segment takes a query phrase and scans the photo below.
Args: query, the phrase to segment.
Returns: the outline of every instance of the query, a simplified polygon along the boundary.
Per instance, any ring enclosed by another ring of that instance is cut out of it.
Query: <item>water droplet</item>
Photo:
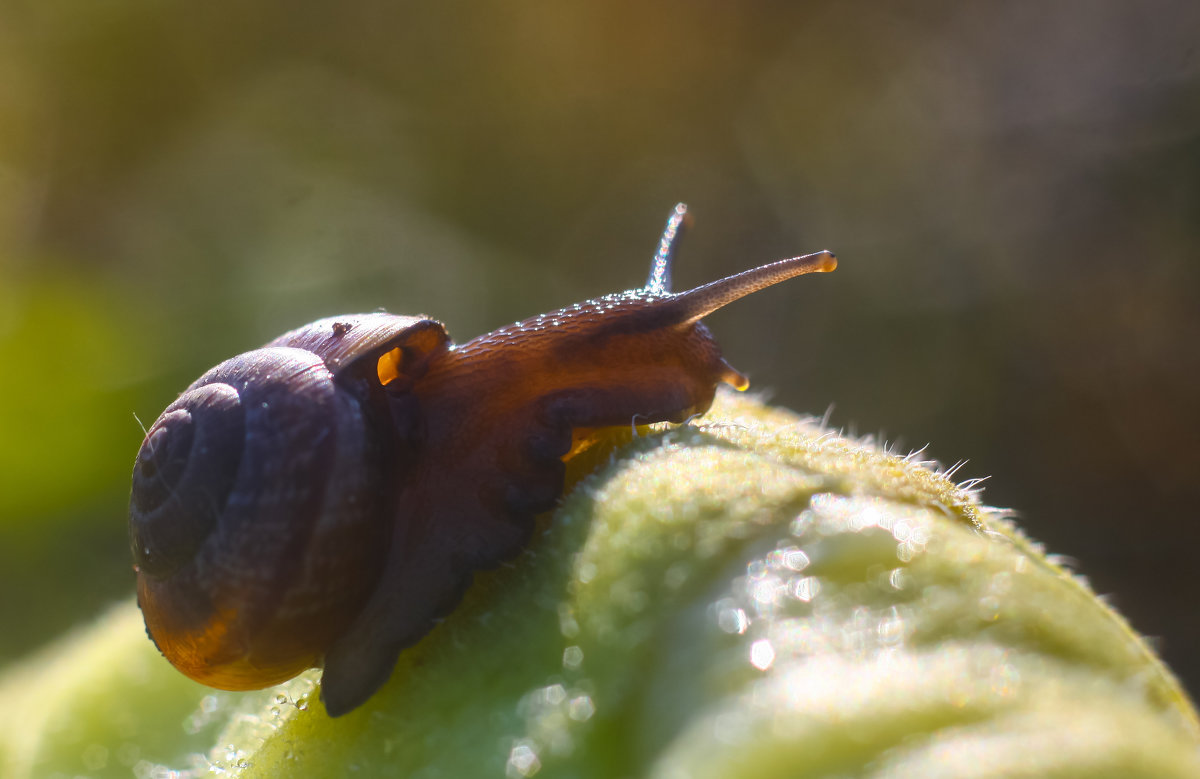
[[[555,684],[543,688],[540,692],[541,701],[551,706],[557,706],[561,704],[566,700],[567,696],[565,688],[560,684]]]
[[[583,722],[591,718],[595,712],[595,706],[593,700],[587,695],[581,695],[571,699],[568,705],[568,715],[571,719],[579,722]]]
[[[797,516],[792,522],[789,529],[790,534],[796,537],[800,537],[806,534],[812,528],[816,521],[815,515],[813,511],[806,509]]]
[[[877,507],[868,503],[862,503],[858,508],[859,510],[851,515],[848,520],[848,528],[854,532],[859,532],[870,528],[879,527],[883,516]]]
[[[782,580],[774,576],[769,576],[753,582],[750,588],[750,594],[755,604],[756,609],[761,613],[769,610],[776,605],[779,596],[784,588]]]
[[[877,631],[880,643],[886,646],[892,646],[900,643],[904,637],[905,622],[900,611],[896,606],[892,606],[885,613],[878,623]]]
[[[514,744],[510,752],[506,767],[506,776],[514,778],[534,776],[541,768],[541,763],[532,743],[525,739]]]
[[[789,581],[788,594],[797,600],[804,602],[811,602],[820,591],[820,581],[815,577],[810,576],[806,577],[796,577]]]
[[[726,633],[735,634],[743,634],[749,626],[750,621],[744,610],[736,606],[731,599],[725,599],[717,604],[718,611],[717,616],[718,627]]]
[[[764,671],[771,667],[776,657],[775,651],[769,640],[765,639],[761,639],[753,642],[750,649],[750,659],[751,665],[760,670]]]
[[[560,604],[558,610],[560,631],[564,637],[569,639],[578,636],[580,629],[579,625],[573,614],[571,608],[565,604]]]
[[[563,653],[563,667],[572,670],[578,670],[581,666],[584,658],[584,654],[582,648],[578,646],[568,646]]]
[[[808,567],[811,561],[807,554],[799,548],[794,546],[789,546],[772,551],[768,557],[768,561],[772,569],[776,570],[785,569],[789,571],[799,572]]]

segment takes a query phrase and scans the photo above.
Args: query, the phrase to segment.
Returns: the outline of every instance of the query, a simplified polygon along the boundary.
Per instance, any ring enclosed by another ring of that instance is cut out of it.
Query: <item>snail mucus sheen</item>
[[[645,287],[588,301],[506,326],[461,345],[452,344],[442,324],[426,317],[374,313],[331,317],[310,323],[208,370],[170,405],[147,432],[134,467],[129,528],[139,601],[150,637],[165,657],[189,678],[223,690],[257,689],[280,683],[311,667],[323,667],[321,695],[329,715],[339,716],[362,704],[388,679],[400,651],[416,642],[456,605],[476,570],[490,568],[515,555],[530,540],[535,516],[554,507],[564,490],[564,459],[580,439],[607,427],[687,419],[708,410],[720,381],[744,390],[749,382],[725,361],[701,318],[738,298],[796,275],[834,270],[837,261],[828,251],[775,262],[680,293],[670,291],[670,268],[687,214],[681,203],[669,218]]]

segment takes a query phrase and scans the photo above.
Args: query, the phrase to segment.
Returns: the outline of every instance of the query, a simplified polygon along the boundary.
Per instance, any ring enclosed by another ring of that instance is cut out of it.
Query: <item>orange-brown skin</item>
[[[721,380],[744,389],[746,380],[726,363],[700,317],[745,294],[801,273],[832,270],[837,262],[826,252],[774,263],[678,295],[669,291],[670,263],[685,213],[682,205],[673,213],[645,287],[541,315],[454,346],[439,323],[424,318],[371,314],[324,319],[286,334],[262,349],[223,363],[196,382],[152,427],[139,455],[131,504],[131,543],[147,630],[165,656],[190,678],[224,689],[251,689],[278,683],[309,667],[323,666],[322,698],[333,717],[357,707],[385,682],[401,649],[419,640],[459,599],[475,572],[513,556],[528,541],[536,515],[552,508],[563,492],[564,459],[581,431],[662,421],[681,422],[708,409]]]

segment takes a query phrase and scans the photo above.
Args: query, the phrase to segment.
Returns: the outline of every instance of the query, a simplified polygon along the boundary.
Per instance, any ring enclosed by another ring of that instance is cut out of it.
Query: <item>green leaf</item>
[[[837,435],[814,422],[724,393],[700,422],[638,438],[578,485],[524,554],[511,564],[481,575],[459,609],[400,659],[389,685],[361,708],[337,720],[328,718],[317,698],[318,671],[258,694],[219,693],[189,683],[157,656],[131,603],[9,672],[0,683],[0,773],[6,776],[152,776],[165,767],[240,776],[473,776],[663,777],[1189,777],[1200,775],[1197,714],[1174,678],[1121,618],[969,491],[925,465]],[[594,468],[602,450],[575,468]]]

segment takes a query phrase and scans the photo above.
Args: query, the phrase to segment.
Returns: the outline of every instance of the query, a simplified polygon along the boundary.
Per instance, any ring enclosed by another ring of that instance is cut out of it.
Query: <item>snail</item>
[[[687,212],[681,203],[669,217],[646,286],[539,315],[455,346],[441,323],[427,317],[372,313],[320,319],[212,368],[183,392],[148,429],[134,465],[129,527],[139,603],[151,640],[174,666],[197,682],[227,690],[257,689],[280,683],[311,667],[322,667],[321,697],[331,717],[360,706],[388,679],[401,650],[417,641],[457,604],[475,572],[513,557],[531,538],[535,516],[552,509],[564,490],[564,458],[601,428],[662,421],[681,422],[708,410],[720,381],[745,390],[749,381],[726,362],[701,318],[738,298],[796,275],[834,270],[834,254],[822,252],[768,264],[678,294],[670,291],[671,266]]]

